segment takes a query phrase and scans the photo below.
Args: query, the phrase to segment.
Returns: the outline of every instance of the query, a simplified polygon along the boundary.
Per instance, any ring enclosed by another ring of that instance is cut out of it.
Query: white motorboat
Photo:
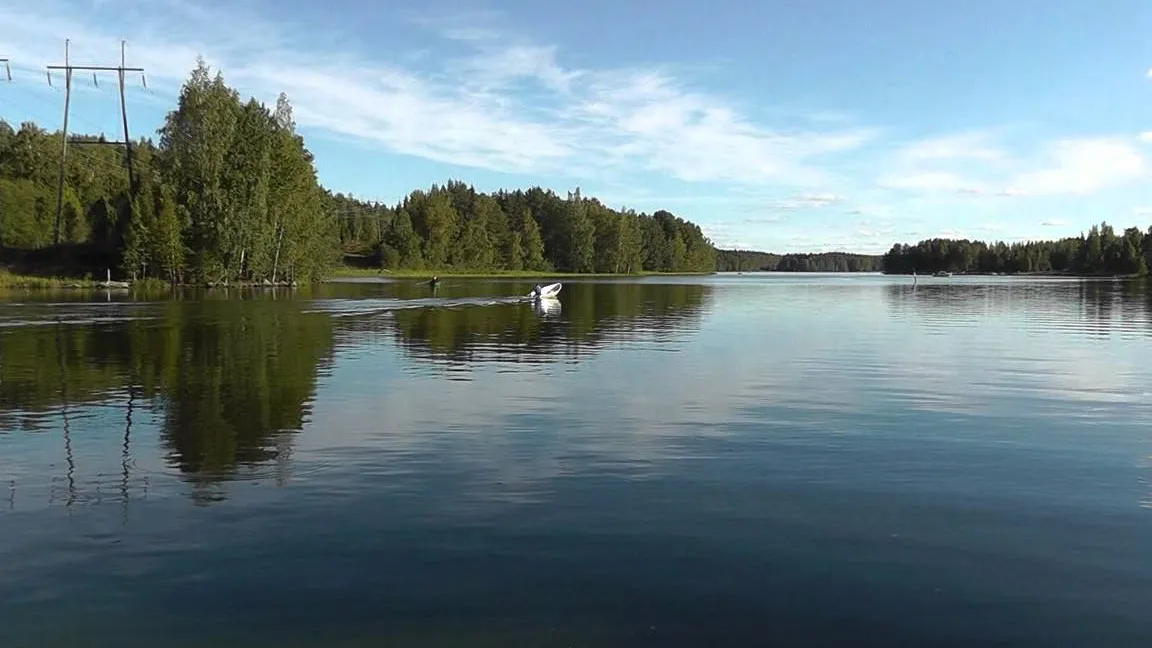
[[[532,301],[532,306],[537,316],[546,317],[551,317],[558,316],[561,312],[562,307],[560,300],[553,298],[547,298],[543,299],[537,299]]]
[[[534,287],[533,291],[529,293],[526,297],[530,299],[556,299],[562,287],[561,283],[558,282],[542,286],[538,284]]]

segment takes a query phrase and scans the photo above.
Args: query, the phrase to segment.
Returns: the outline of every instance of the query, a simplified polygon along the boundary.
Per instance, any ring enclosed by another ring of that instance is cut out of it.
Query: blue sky
[[[272,102],[281,89],[289,95],[326,187],[392,203],[410,190],[456,177],[484,190],[542,185],[562,193],[577,186],[613,206],[648,211],[663,208],[701,224],[716,244],[779,251],[884,251],[893,244],[941,235],[1007,240],[1075,235],[1103,219],[1119,226],[1152,225],[1152,4],[1142,0],[969,0],[965,2],[801,0],[505,2],[278,2],[0,0],[0,57],[12,58],[14,82],[0,85],[0,116],[13,123],[31,119],[51,129],[61,124],[63,92],[46,84],[44,65],[61,63],[64,38],[71,38],[73,63],[115,64],[121,37],[128,40],[128,63],[146,68],[148,91],[133,78],[128,95],[133,135],[155,132],[199,53],[240,92]],[[104,75],[99,88],[77,76],[69,130],[120,132],[113,76]]]

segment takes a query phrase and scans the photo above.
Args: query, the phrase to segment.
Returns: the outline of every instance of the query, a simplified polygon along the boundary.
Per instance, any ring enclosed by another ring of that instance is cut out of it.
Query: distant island
[[[1119,234],[1105,222],[1098,225],[1093,225],[1085,235],[1050,241],[1034,241],[1011,243],[934,238],[911,245],[896,244],[882,258],[883,273],[892,274],[931,274],[939,272],[970,274],[1043,274],[1089,276],[1144,276],[1152,265],[1152,226],[1143,232],[1137,227],[1129,227]]]
[[[1152,266],[1152,226],[1143,232],[1137,227],[1129,227],[1119,234],[1105,221],[1093,226],[1082,236],[1049,241],[1033,241],[1009,243],[940,238],[926,239],[912,245],[897,243],[884,255],[870,255],[836,252],[813,254],[780,254],[743,250],[717,250],[717,271],[838,272],[882,272],[886,274],[1029,274],[1087,276],[1144,276]]]
[[[808,253],[792,253],[778,254],[758,251],[717,249],[716,270],[720,272],[749,272],[760,271],[783,272],[878,272],[882,270],[882,257],[878,255],[871,255],[842,252]]]

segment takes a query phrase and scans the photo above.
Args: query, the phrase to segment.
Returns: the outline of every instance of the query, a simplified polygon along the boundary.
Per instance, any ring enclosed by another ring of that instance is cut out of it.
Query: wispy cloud
[[[174,1],[161,12],[132,11],[116,31],[137,34],[130,47],[135,60],[146,61],[151,80],[173,92],[201,54],[240,90],[271,101],[281,89],[291,97],[301,128],[374,143],[390,151],[494,171],[604,178],[626,171],[647,170],[683,181],[754,185],[817,186],[829,180],[819,162],[823,157],[860,148],[875,136],[871,129],[835,126],[801,131],[784,129],[752,120],[726,97],[693,87],[690,79],[669,68],[589,68],[565,64],[558,48],[534,43],[492,25],[493,20],[413,19],[454,46],[435,66],[412,67],[401,53],[381,58],[310,32],[250,15],[237,16],[234,8],[209,9]],[[78,49],[116,51],[117,38],[101,26],[99,9],[59,11],[60,5],[50,0],[45,3],[0,8],[0,42],[9,43],[34,70],[60,55],[47,49],[69,35]],[[308,49],[313,43],[323,43],[323,49]]]
[[[899,173],[894,173],[880,177],[876,183],[882,187],[936,192],[953,192],[958,193],[965,190],[969,190],[978,193],[984,190],[978,186],[977,181],[952,172],[940,171],[923,171],[903,174]]]
[[[1007,197],[1072,195],[1087,195],[1128,184],[1149,176],[1150,167],[1147,157],[1126,138],[1109,136],[1066,138],[1044,143],[1029,153],[1008,154],[1006,147],[995,144],[991,134],[979,133],[931,138],[910,144],[899,150],[893,159],[892,169],[878,178],[877,183],[880,187],[925,193]]]
[[[831,193],[805,193],[792,196],[776,202],[771,205],[771,209],[786,211],[798,211],[810,209],[819,209],[842,203],[847,199],[845,197]]]
[[[129,34],[129,62],[146,66],[150,85],[169,107],[200,54],[242,92],[269,101],[285,90],[311,143],[322,137],[443,163],[541,178],[548,184],[578,184],[615,205],[647,210],[666,207],[702,224],[713,238],[746,243],[770,239],[772,249],[889,247],[892,241],[934,236],[939,226],[978,233],[972,218],[1000,218],[1042,234],[1034,215],[1008,213],[1046,196],[1092,197],[1149,180],[1152,133],[1014,141],[1012,129],[955,127],[895,141],[889,129],[870,125],[849,106],[802,106],[780,97],[787,109],[750,105],[708,87],[696,68],[675,65],[613,66],[506,28],[504,13],[485,11],[403,14],[394,9],[365,9],[355,25],[322,19],[306,25],[287,12],[271,14],[248,2],[233,6],[199,4],[199,0],[156,0],[145,9],[127,0],[42,0],[0,5],[0,43],[21,78],[43,85],[43,65],[61,62],[64,37],[72,38],[73,61],[110,64],[118,59],[120,34]],[[369,21],[403,25],[399,31],[420,36],[411,47],[369,28]],[[894,223],[851,227],[849,215]],[[1148,200],[1136,193],[1120,203],[1121,210]],[[1075,212],[1046,208],[1045,216],[1072,217]],[[365,39],[370,32],[387,46]]]
[[[1121,138],[1078,138],[1058,141],[1042,153],[1037,170],[1024,172],[1015,177],[1009,185],[1008,190],[1023,192],[1030,195],[1044,195],[1089,194],[1147,177],[1149,169],[1147,159],[1129,143]]]
[[[1005,150],[995,143],[993,133],[982,131],[967,131],[965,132],[932,137],[908,144],[897,152],[897,156],[908,161],[943,160],[999,160],[1008,156]]]
[[[743,224],[761,225],[768,224],[777,224],[785,221],[784,217],[780,215],[766,215],[768,216],[752,217],[742,220]]]
[[[1002,197],[1015,197],[1024,196],[1028,194],[1024,189],[1016,188],[1010,188],[997,192],[996,195]]]
[[[860,215],[885,218],[890,217],[893,213],[893,207],[889,205],[877,204],[863,204],[849,210],[847,213],[851,215]]]
[[[1040,223],[1041,226],[1048,227],[1062,227],[1067,225],[1067,221],[1060,219],[1051,219],[1049,220],[1045,220]]]

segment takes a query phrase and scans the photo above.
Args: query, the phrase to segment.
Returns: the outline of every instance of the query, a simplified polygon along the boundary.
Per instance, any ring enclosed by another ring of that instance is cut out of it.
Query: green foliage
[[[934,239],[922,241],[913,246],[896,244],[883,258],[884,272],[893,274],[930,273],[941,271],[968,273],[1058,273],[1084,275],[1141,275],[1147,273],[1152,255],[1152,227],[1146,234],[1132,226],[1118,236],[1112,226],[1103,223],[1091,227],[1087,235],[1052,241],[1033,241],[1009,244],[1003,242],[989,243],[968,240]]]
[[[62,242],[95,248],[116,259],[113,264],[134,281],[155,277],[171,281],[258,281],[305,280],[322,277],[338,260],[336,219],[328,207],[304,142],[294,131],[289,102],[281,95],[273,112],[252,98],[245,102],[200,60],[181,92],[177,107],[167,115],[157,145],[147,139],[133,143],[137,191],[130,196],[123,150],[101,146],[71,147],[67,162],[61,223]],[[59,154],[60,133],[49,133],[27,122],[17,131],[0,121],[0,243],[7,247],[36,250],[50,246],[54,236],[56,180],[52,167]]]
[[[359,253],[372,249],[380,266],[389,270],[498,271],[556,271],[568,273],[705,272],[713,271],[716,251],[698,226],[662,210],[653,215],[614,210],[576,190],[563,197],[541,187],[484,194],[461,182],[454,180],[412,192],[392,208],[341,194],[327,194],[326,202],[339,225],[339,239],[345,253]]]
[[[124,150],[106,146],[69,147],[60,231],[63,243],[83,248],[101,264],[86,269],[101,276],[108,266],[136,282],[151,278],[177,283],[306,281],[322,277],[346,254],[371,255],[376,265],[393,270],[495,271],[500,270],[579,273],[708,272],[715,268],[716,251],[697,225],[661,210],[651,215],[612,209],[574,189],[565,198],[541,187],[484,194],[458,180],[412,192],[393,207],[327,191],[318,183],[311,154],[296,131],[288,98],[281,94],[272,110],[254,99],[244,100],[201,60],[183,85],[175,108],[167,114],[156,143],[149,139],[133,142],[135,194],[130,192]],[[17,130],[0,120],[0,246],[39,251],[53,245],[56,223],[56,170],[61,136],[26,122]]]
[[[96,282],[88,279],[81,280],[57,277],[27,276],[12,273],[0,267],[0,290],[17,289],[56,289],[91,288],[96,286]]]

